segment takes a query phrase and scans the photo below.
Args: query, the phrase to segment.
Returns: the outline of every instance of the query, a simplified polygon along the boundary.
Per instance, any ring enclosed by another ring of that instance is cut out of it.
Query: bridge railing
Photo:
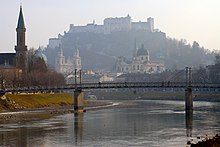
[[[68,90],[83,89],[101,89],[120,88],[186,88],[186,86],[185,82],[171,82],[167,81],[169,82],[109,82],[103,83],[99,82],[95,83],[83,83],[75,85],[76,84],[71,84],[60,86],[56,86],[52,87],[48,86],[40,86],[24,87],[8,88],[4,90],[1,90],[0,88],[0,93],[11,92],[31,92],[50,91],[57,91]],[[215,88],[220,89],[220,84],[200,83],[192,83],[191,86],[194,89],[208,88],[210,89]]]

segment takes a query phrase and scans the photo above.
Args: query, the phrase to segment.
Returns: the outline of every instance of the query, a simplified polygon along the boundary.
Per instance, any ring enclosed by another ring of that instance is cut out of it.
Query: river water
[[[190,112],[186,114],[184,110],[184,101],[152,100],[137,100],[135,101],[118,101],[114,103],[120,103],[124,105],[132,103],[136,105],[129,105],[121,107],[114,107],[106,109],[100,109],[88,111],[85,113],[76,115],[72,114],[67,114],[44,120],[9,124],[0,124],[0,146],[37,147],[58,147],[62,146],[66,147],[73,146],[93,146],[98,147],[105,146],[109,147],[114,146],[136,146],[163,147],[167,146],[171,147],[186,146],[187,141],[192,139],[195,141],[197,136],[212,135],[220,132],[220,102],[212,102],[198,101],[194,102],[194,109],[193,113]]]

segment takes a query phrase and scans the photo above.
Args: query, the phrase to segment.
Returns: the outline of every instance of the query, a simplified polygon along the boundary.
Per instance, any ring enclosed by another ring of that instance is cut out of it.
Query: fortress
[[[109,34],[113,32],[120,31],[138,30],[141,30],[153,32],[154,30],[154,19],[150,17],[147,20],[147,22],[140,22],[142,21],[136,22],[132,22],[132,20],[130,16],[128,14],[127,17],[123,17],[109,18],[104,19],[104,24],[102,25],[96,25],[94,20],[93,23],[88,24],[85,26],[74,26],[74,24],[70,24],[70,26],[69,33],[76,32],[91,32],[96,33]]]
[[[66,33],[87,33],[106,34],[110,34],[114,32],[125,31],[132,31],[132,30],[136,31],[141,30],[139,31],[153,32],[155,31],[154,26],[154,19],[150,17],[148,19],[147,17],[147,22],[141,22],[143,21],[136,22],[132,22],[132,18],[128,15],[125,17],[118,17],[112,18],[112,17],[104,19],[103,25],[101,25],[95,24],[95,21],[84,26],[75,26],[74,24],[70,24],[69,31]],[[59,38],[50,38],[49,41],[48,47],[51,48],[59,47],[61,43],[61,40],[63,36],[59,34],[58,37]]]

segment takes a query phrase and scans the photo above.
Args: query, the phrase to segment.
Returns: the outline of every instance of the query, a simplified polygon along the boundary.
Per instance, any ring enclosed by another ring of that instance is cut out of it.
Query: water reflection
[[[186,110],[185,113],[185,119],[186,131],[187,137],[192,137],[193,123],[193,110]]]
[[[74,116],[74,129],[75,141],[75,145],[77,146],[81,144],[82,144],[83,134],[83,120],[84,114],[82,113],[75,113]]]
[[[11,143],[17,145],[15,146],[19,146],[23,147],[27,146],[28,141],[27,140],[28,132],[27,128],[23,127],[19,128],[17,128],[16,131],[8,132],[7,131],[4,133],[1,132],[0,135],[0,146],[8,146],[10,143],[8,142],[12,142]]]
[[[184,146],[189,138],[197,137],[197,135],[204,134],[208,132],[213,133],[217,130],[220,130],[220,103],[213,103],[215,106],[207,106],[205,102],[198,106],[196,101],[194,111],[188,111],[184,112],[184,103],[177,101],[168,102],[168,101],[155,101],[134,101],[137,105],[126,107],[119,107],[89,111],[85,113],[60,115],[52,118],[39,121],[25,122],[10,124],[0,124],[0,146],[31,146],[35,147],[42,146],[48,147],[53,146],[148,146],[152,147],[169,146],[169,147]]]

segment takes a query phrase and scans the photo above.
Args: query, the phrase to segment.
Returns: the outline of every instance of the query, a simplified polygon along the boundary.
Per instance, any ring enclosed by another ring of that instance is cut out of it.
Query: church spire
[[[17,29],[24,29],[25,27],[23,15],[22,10],[22,5],[20,5],[20,11],[18,20]]]
[[[18,22],[16,30],[17,34],[17,43],[15,47],[16,55],[16,66],[18,69],[22,69],[22,72],[25,73],[26,73],[28,69],[27,68],[28,66],[27,62],[28,64],[27,51],[26,41],[25,37],[26,39],[26,33],[25,35],[26,30],[25,26],[24,21],[22,10],[22,6],[20,6],[20,10],[19,15]]]

